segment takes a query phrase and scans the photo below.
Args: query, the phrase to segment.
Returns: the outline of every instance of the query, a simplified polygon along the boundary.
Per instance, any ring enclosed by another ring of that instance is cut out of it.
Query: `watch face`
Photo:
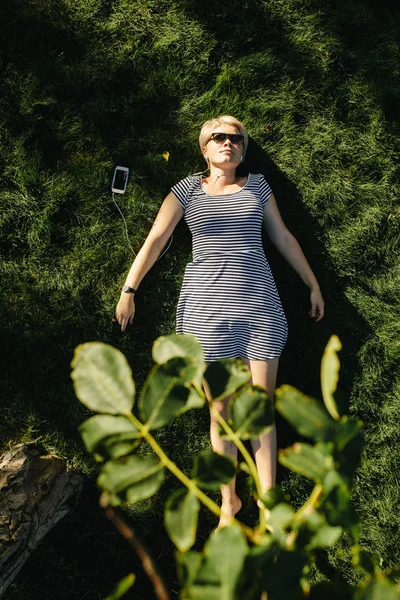
[[[134,294],[136,290],[125,284],[124,284],[122,288],[122,291],[125,292]]]

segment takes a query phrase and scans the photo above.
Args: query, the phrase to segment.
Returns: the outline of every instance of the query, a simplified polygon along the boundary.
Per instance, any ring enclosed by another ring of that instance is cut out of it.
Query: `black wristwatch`
[[[128,286],[129,285],[124,284],[122,287],[122,291],[126,293],[135,294],[136,290],[136,289],[133,288]]]

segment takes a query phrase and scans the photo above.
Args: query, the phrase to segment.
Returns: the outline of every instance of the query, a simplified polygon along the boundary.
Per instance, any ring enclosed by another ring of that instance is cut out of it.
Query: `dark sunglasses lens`
[[[210,138],[216,142],[223,143],[227,138],[234,144],[239,144],[243,143],[244,138],[243,135],[239,134],[216,133],[215,133],[214,132]]]
[[[223,133],[214,133],[213,135],[212,133],[211,139],[212,139],[217,142],[223,142],[226,140],[227,136],[227,134]]]

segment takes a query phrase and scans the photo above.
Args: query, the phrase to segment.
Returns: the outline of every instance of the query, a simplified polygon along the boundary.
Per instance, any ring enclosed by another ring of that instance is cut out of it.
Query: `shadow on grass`
[[[244,174],[249,171],[263,173],[274,191],[282,217],[288,228],[298,240],[319,282],[326,305],[325,317],[318,323],[308,317],[308,311],[310,306],[308,289],[297,275],[269,242],[265,238],[265,251],[271,266],[288,320],[289,328],[289,338],[280,362],[279,381],[294,385],[307,394],[320,397],[319,369],[323,351],[331,335],[336,334],[342,340],[343,348],[339,356],[342,364],[339,385],[344,395],[350,396],[351,387],[358,372],[357,353],[370,334],[371,329],[346,298],[343,288],[343,283],[335,272],[333,263],[322,242],[323,232],[318,224],[303,206],[298,192],[293,184],[277,167],[261,147],[253,139],[250,144],[246,160],[241,170]],[[344,404],[343,410],[348,411],[348,404]]]

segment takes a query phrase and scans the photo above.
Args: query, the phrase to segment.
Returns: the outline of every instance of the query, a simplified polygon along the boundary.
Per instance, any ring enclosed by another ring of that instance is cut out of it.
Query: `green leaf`
[[[321,363],[321,386],[323,398],[326,408],[334,420],[339,420],[340,416],[338,412],[336,403],[333,395],[336,390],[339,377],[340,362],[336,353],[342,349],[342,345],[337,335],[332,335],[324,351]]]
[[[96,460],[102,460],[105,458],[118,458],[127,454],[139,445],[141,441],[140,434],[137,429],[126,416],[96,415],[82,423],[79,429],[87,450],[95,455]]]
[[[350,494],[348,486],[346,482],[337,471],[333,470],[324,477],[322,483],[324,494],[321,505],[321,508],[326,515],[331,525],[339,525],[345,527],[348,534],[352,536],[355,542],[358,538],[359,533],[358,526],[358,519],[356,514],[350,503]]]
[[[292,447],[279,451],[279,461],[286,467],[308,478],[317,482],[321,482],[328,472],[333,469],[334,465],[332,456],[324,452],[322,447],[315,447],[308,444],[299,443],[295,443]]]
[[[305,548],[309,552],[322,548],[331,547],[336,543],[343,531],[342,526],[333,526],[328,522],[322,508],[318,510],[310,506],[309,510],[303,513],[300,523],[300,527],[297,539],[298,547]],[[298,521],[295,525],[299,523]]]
[[[182,384],[189,385],[192,381],[196,373],[196,365],[194,357],[175,357],[159,366],[158,370],[161,370],[165,373],[169,375],[173,378],[177,378]]]
[[[75,393],[82,404],[94,412],[113,414],[128,414],[132,409],[134,401],[135,387],[130,367],[125,357],[121,352],[109,345],[98,342],[90,342],[78,346],[75,350],[74,357],[71,364],[73,370],[71,376],[74,382]]]
[[[164,519],[166,529],[172,541],[181,552],[185,552],[191,548],[195,541],[199,509],[200,505],[199,501],[194,494],[185,488],[179,490],[172,494],[166,503]]]
[[[368,586],[360,591],[354,596],[355,600],[400,600],[400,591],[395,585],[390,583],[387,579],[385,579],[381,576],[382,577],[379,581],[375,580],[371,582]]]
[[[230,456],[216,453],[212,451],[205,451],[196,457],[194,467],[193,478],[197,483],[200,488],[208,490],[218,490],[222,484],[229,483],[234,476],[236,472],[234,461]]]
[[[280,547],[270,535],[262,539],[263,546],[253,546],[247,555],[239,584],[239,593],[236,597],[248,600],[255,600],[260,598],[262,590],[268,590],[268,600],[285,600],[303,598],[300,588],[299,582],[303,569],[307,563],[307,557],[305,553],[294,550],[287,551]],[[253,590],[255,595],[247,594],[248,590]],[[264,545],[264,539],[266,539],[268,545]]]
[[[352,562],[353,566],[358,567],[362,569],[371,575],[380,572],[380,570],[377,557],[373,556],[356,544],[352,546],[352,555],[353,553]]]
[[[249,549],[244,535],[240,527],[234,526],[229,526],[213,532],[205,545],[202,564],[198,570],[193,581],[184,591],[181,597],[193,600],[233,600],[235,596],[235,588],[243,567],[245,558]]]
[[[283,417],[287,419],[292,426],[302,435],[317,441],[328,441],[333,439],[336,433],[337,425],[335,421],[330,417],[323,406],[314,399],[303,394],[293,387],[288,385],[284,385],[276,390],[276,407]]]
[[[179,357],[184,357],[195,358],[200,367],[205,365],[203,349],[197,338],[195,336],[186,334],[171,334],[171,335],[159,337],[153,344],[152,354],[154,361],[159,364],[163,364],[172,358]]]
[[[164,479],[164,468],[160,462],[156,458],[148,456],[144,457],[130,456],[125,459],[108,461],[104,466],[98,480],[98,486],[110,493],[110,503],[115,506],[124,501],[131,503],[150,497],[157,492]]]
[[[346,415],[343,416],[338,424],[338,432],[335,440],[335,458],[340,464],[340,472],[349,479],[353,479],[354,474],[360,463],[363,446],[363,437],[360,426],[360,421],[352,419]]]
[[[185,410],[189,395],[188,381],[190,382],[196,367],[193,358],[173,358],[161,365],[156,367],[150,374],[142,389],[139,400],[139,410],[142,421],[148,425],[150,429],[156,429],[161,427],[168,423]]]
[[[333,546],[337,541],[341,535],[343,530],[341,526],[331,526],[327,524],[321,526],[315,534],[311,538],[309,542],[306,547],[307,552],[317,548],[324,548]]]
[[[119,581],[111,594],[104,600],[119,600],[122,596],[126,594],[133,585],[135,581],[136,577],[133,573],[131,573]]]
[[[190,389],[188,398],[186,402],[186,404],[182,412],[185,412],[192,409],[201,408],[203,407],[206,401],[206,400],[204,395],[200,395],[196,388],[192,388],[194,389]]]
[[[273,508],[271,510],[268,517],[268,523],[272,528],[273,530],[277,528],[285,529],[289,525],[293,518],[295,514],[294,509],[289,505],[285,503],[279,503]]]
[[[331,470],[333,471],[329,471],[322,481],[323,489],[325,495],[328,496],[334,488],[340,488],[345,491],[347,500],[350,496],[348,486],[343,478],[337,471]]]
[[[265,568],[272,563],[277,554],[276,544],[271,535],[265,535],[260,542],[262,545],[251,546],[245,558],[244,566],[241,573],[237,586],[235,598],[240,598],[240,600],[257,600],[261,598],[263,588],[262,575]]]
[[[196,368],[191,383],[195,389],[190,390],[189,396],[185,408],[187,410],[194,408],[201,408],[205,402],[204,393],[202,387],[202,381],[205,368],[205,363],[203,350],[201,345],[195,336],[187,334],[170,334],[172,335],[159,337],[153,344],[153,359],[159,364],[163,364],[172,358],[179,357],[191,358]]]
[[[228,407],[229,423],[234,432],[243,440],[257,438],[263,433],[267,431],[274,423],[274,418],[273,405],[266,392],[263,388],[250,385],[239,391],[231,400]]]
[[[234,393],[240,387],[251,380],[251,372],[243,362],[239,359],[221,359],[221,360],[210,363],[205,372],[204,377],[209,388],[213,401],[218,401]]]
[[[352,419],[345,414],[341,419],[338,425],[337,433],[335,439],[335,444],[337,448],[340,452],[344,450],[344,448],[356,438],[362,443],[361,421]]]
[[[276,553],[272,554],[268,547],[264,553],[265,559],[264,564],[260,565],[260,569],[262,573],[263,585],[268,594],[268,600],[277,600],[297,598],[303,597],[299,583],[304,569],[308,562],[308,558],[305,553],[294,550],[290,551],[280,549],[278,554]],[[259,554],[258,559],[260,562],[263,554]]]
[[[184,553],[177,552],[177,570],[180,581],[184,587],[188,589],[191,585],[195,579],[197,573],[202,563],[202,554],[198,552],[193,551],[189,551]]]
[[[261,501],[267,509],[271,509],[278,504],[282,503],[287,501],[288,499],[286,495],[283,491],[280,485],[275,485],[268,489],[263,495],[260,499]]]

